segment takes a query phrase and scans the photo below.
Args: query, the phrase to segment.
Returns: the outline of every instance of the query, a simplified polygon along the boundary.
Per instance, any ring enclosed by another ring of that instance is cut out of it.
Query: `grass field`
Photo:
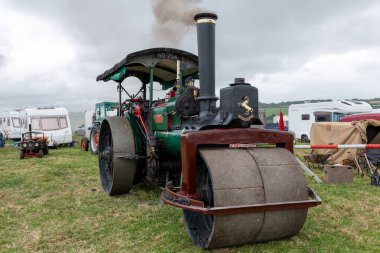
[[[130,194],[118,197],[108,197],[103,193],[98,179],[97,158],[88,152],[82,152],[77,148],[67,148],[51,149],[49,155],[41,159],[18,159],[18,149],[13,147],[0,148],[0,252],[205,252],[195,247],[187,236],[179,209],[161,205],[159,199],[160,189],[146,184],[137,185]],[[309,210],[308,218],[300,234],[287,240],[247,245],[217,250],[214,252],[380,252],[380,187],[369,186],[369,177],[360,178],[356,175],[352,184],[334,186],[323,184],[318,185],[308,178],[309,184],[323,198],[323,205]],[[315,170],[318,175],[322,177],[321,171]]]

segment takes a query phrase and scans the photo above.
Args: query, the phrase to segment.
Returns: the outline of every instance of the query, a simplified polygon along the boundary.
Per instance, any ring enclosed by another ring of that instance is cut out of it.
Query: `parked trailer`
[[[343,100],[343,101],[338,100],[334,101],[326,102],[311,103],[297,104],[293,104],[289,106],[288,114],[289,118],[289,130],[295,133],[296,138],[301,139],[302,142],[309,142],[310,138],[310,132],[312,123],[317,122],[339,122],[341,118],[347,115],[357,113],[372,112],[372,107],[368,103],[360,101]]]
[[[19,141],[21,139],[22,127],[21,128],[22,122],[20,118],[20,114],[19,110],[8,110],[6,111],[0,112],[0,132],[2,132],[5,137],[5,138],[10,139],[15,141]]]
[[[68,145],[72,145],[72,131],[68,112],[66,108],[60,107],[35,107],[33,108],[26,108],[20,111],[20,116],[24,124],[22,126],[23,132],[29,131],[27,130],[30,123],[33,131],[38,131],[43,132],[48,139],[48,146]]]

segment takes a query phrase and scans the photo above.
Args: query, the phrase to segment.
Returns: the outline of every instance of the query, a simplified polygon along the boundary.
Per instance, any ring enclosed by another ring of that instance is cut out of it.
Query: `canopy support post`
[[[153,74],[154,68],[152,67],[150,67],[150,79],[149,94],[149,105],[150,109],[152,107],[153,97]]]
[[[118,117],[122,116],[121,114],[122,100],[121,95],[122,89],[121,82],[118,82],[118,86],[119,100],[119,104]]]
[[[146,100],[146,85],[144,82],[142,86],[144,87],[142,87],[143,95],[143,99]]]

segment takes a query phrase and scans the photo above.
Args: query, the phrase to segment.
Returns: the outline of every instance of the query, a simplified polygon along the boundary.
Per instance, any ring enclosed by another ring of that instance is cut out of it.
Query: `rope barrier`
[[[380,144],[327,144],[323,145],[294,145],[294,148],[297,149],[380,149]]]

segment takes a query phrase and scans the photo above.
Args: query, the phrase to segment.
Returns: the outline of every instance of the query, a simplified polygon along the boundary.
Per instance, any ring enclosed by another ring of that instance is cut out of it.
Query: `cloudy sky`
[[[197,54],[195,26],[191,24],[192,14],[197,9],[213,11],[219,15],[216,30],[216,73],[217,89],[224,87],[236,77],[243,77],[259,89],[259,101],[264,102],[276,102],[296,100],[323,99],[380,98],[380,1],[328,0],[311,1],[301,0],[284,1],[220,0],[111,0],[0,0],[0,108],[40,105],[57,105],[66,107],[71,111],[82,111],[101,101],[112,101],[117,99],[116,84],[112,82],[95,82],[96,77],[114,65],[129,53],[152,47],[174,47]],[[125,87],[136,93],[140,84],[135,78],[124,82]]]

